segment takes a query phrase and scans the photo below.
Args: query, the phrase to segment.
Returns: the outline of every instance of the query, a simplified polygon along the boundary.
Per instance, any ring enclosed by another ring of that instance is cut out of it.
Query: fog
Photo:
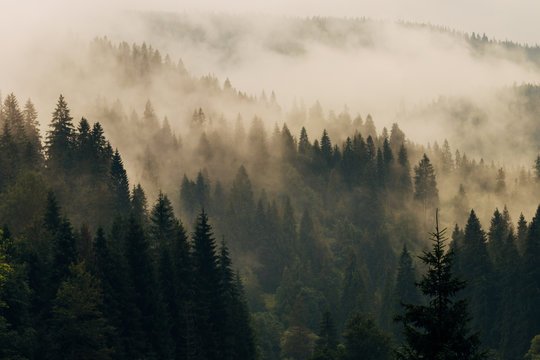
[[[29,97],[36,103],[42,127],[45,131],[58,94],[64,93],[76,120],[85,115],[92,121],[104,121],[106,132],[123,153],[131,177],[139,182],[145,176],[137,161],[146,149],[135,149],[136,144],[122,139],[122,131],[109,129],[96,108],[96,99],[105,99],[109,105],[118,99],[122,104],[125,118],[133,111],[142,114],[146,100],[150,99],[160,120],[166,116],[173,130],[182,137],[184,145],[197,147],[199,137],[190,137],[189,122],[194,109],[201,107],[216,125],[220,118],[231,127],[240,112],[247,130],[254,116],[261,117],[269,134],[274,127],[295,118],[292,114],[299,108],[307,114],[317,100],[322,105],[324,122],[308,116],[288,125],[297,137],[301,125],[306,125],[311,139],[318,137],[331,118],[330,111],[365,117],[371,114],[379,131],[397,121],[412,142],[424,144],[449,140],[453,150],[458,149],[471,157],[515,169],[509,177],[517,177],[519,165],[530,169],[537,150],[535,117],[520,107],[524,100],[515,87],[526,83],[537,84],[540,78],[539,59],[519,47],[506,47],[501,44],[476,45],[464,38],[464,33],[486,33],[489,38],[535,44],[540,27],[534,16],[540,9],[540,4],[532,1],[456,1],[452,2],[417,0],[406,3],[388,0],[376,2],[358,1],[303,1],[289,2],[235,1],[224,3],[186,1],[179,5],[176,1],[128,2],[4,1],[0,18],[0,41],[2,45],[0,90],[4,95],[13,91],[22,101]],[[122,41],[150,45],[164,56],[169,53],[173,65],[180,59],[193,79],[212,73],[221,89],[227,77],[237,90],[260,99],[263,90],[268,98],[274,90],[281,110],[271,109],[257,101],[246,104],[233,97],[198,87],[188,91],[167,79],[167,75],[156,75],[149,82],[128,85],[118,79],[113,61],[93,56],[89,44],[94,38],[105,36],[116,46]],[[503,205],[503,201],[486,200],[485,213]],[[195,172],[200,164],[194,161],[175,174],[175,182],[183,170]],[[442,197],[450,201],[459,186],[453,183]],[[339,145],[349,133],[333,132],[333,140]],[[410,23],[427,23],[446,28],[416,25]]]

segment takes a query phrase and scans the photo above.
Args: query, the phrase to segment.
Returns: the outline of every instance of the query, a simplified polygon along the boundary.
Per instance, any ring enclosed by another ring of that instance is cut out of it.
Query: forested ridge
[[[452,151],[448,141],[421,145],[410,142],[397,124],[378,132],[371,115],[353,117],[346,111],[326,116],[318,103],[308,110],[301,104],[282,119],[275,96],[255,98],[233,89],[228,79],[222,87],[214,77],[195,79],[151,48],[123,45],[114,48],[106,39],[93,43],[118,60],[120,81],[153,81],[152,72],[174,72],[191,91],[214,91],[242,103],[265,108],[270,119],[220,116],[217,101],[209,112],[202,105],[181,121],[187,124],[182,133],[172,130],[168,119],[160,120],[150,100],[145,103],[142,115],[127,114],[120,102],[97,101],[89,111],[89,119],[74,120],[66,98],[59,96],[43,140],[37,121],[37,110],[29,99],[22,107],[13,93],[3,99],[0,114],[0,221],[3,225],[0,306],[0,356],[15,359],[81,358],[276,359],[386,359],[411,354],[404,345],[411,335],[393,318],[415,319],[400,302],[428,307],[430,296],[429,268],[438,268],[450,272],[445,261],[453,263],[452,273],[467,281],[463,287],[457,279],[448,298],[465,322],[468,307],[471,321],[459,331],[471,334],[468,350],[479,359],[487,349],[491,358],[522,359],[540,329],[540,273],[540,207],[533,216],[529,203],[537,201],[540,190],[540,159],[526,159],[528,167],[508,167],[471,158],[458,150]],[[436,208],[441,208],[441,221],[452,230],[449,254],[444,249],[444,233],[435,232],[434,259],[428,256],[431,247],[426,234],[433,229]],[[315,136],[309,125],[315,118],[322,131]],[[489,214],[490,222],[482,225],[478,213]],[[265,125],[275,118],[276,126]],[[415,287],[415,280],[427,285]]]

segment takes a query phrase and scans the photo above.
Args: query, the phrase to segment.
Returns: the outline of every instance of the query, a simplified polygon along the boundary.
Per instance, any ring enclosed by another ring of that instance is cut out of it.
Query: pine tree
[[[393,358],[390,343],[390,336],[378,329],[374,322],[370,319],[365,318],[360,312],[356,312],[349,317],[345,325],[345,331],[343,335],[345,348],[343,356],[341,358],[345,360],[365,359],[366,360],[390,360]]]
[[[336,328],[331,314],[329,310],[326,310],[323,315],[321,321],[319,330],[318,337],[315,344],[314,353],[312,360],[332,360],[337,359],[337,354],[338,338]]]
[[[298,144],[298,153],[305,156],[309,158],[311,155],[311,144],[308,137],[305,127],[302,127],[300,136]]]
[[[406,303],[411,304],[420,303],[420,296],[416,287],[416,272],[413,266],[412,259],[405,245],[404,246],[399,261],[398,269],[393,296],[395,300],[393,312],[395,314],[400,314],[402,309],[401,303]],[[399,341],[403,340],[400,326],[394,326],[394,337]]]
[[[150,215],[150,221],[149,234],[152,242],[150,247],[155,254],[162,248],[170,248],[174,238],[177,227],[177,220],[175,219],[173,209],[170,201],[167,196],[160,191],[158,197]]]
[[[148,242],[146,238],[142,227],[135,215],[132,213],[128,219],[127,228],[124,241],[124,245],[128,271],[127,272],[134,291],[134,302],[141,315],[141,323],[149,342],[150,348],[145,351],[146,355],[161,356],[167,354],[167,350],[163,347],[167,339],[160,336],[162,333],[162,328],[164,324],[160,323],[159,305],[160,306],[157,290],[156,280]]]
[[[38,115],[34,105],[29,98],[25,104],[23,111],[24,127],[25,134],[27,139],[33,146],[36,151],[40,154],[42,147],[41,140],[41,136],[39,130],[39,123],[37,120]]]
[[[282,347],[282,354],[284,358],[289,358],[297,360],[307,360],[311,358],[313,350],[313,337],[307,325],[307,308],[301,294],[297,294],[295,302],[289,318],[289,328],[285,331]]]
[[[84,269],[84,263],[70,266],[68,278],[62,282],[53,305],[52,316],[53,354],[55,358],[72,359],[112,359],[112,349],[108,346],[107,341],[112,330],[102,313],[103,295],[98,281]]]
[[[148,220],[147,200],[143,189],[139,183],[138,185],[133,187],[131,195],[131,211],[134,215],[135,219],[141,223],[146,224]]]
[[[518,349],[522,355],[526,350],[528,345],[527,342],[540,332],[540,310],[538,306],[540,302],[540,205],[530,223],[528,235],[525,243],[522,264],[522,268],[520,274],[521,313],[519,314],[520,320],[520,325],[524,331],[519,341]]]
[[[469,334],[468,326],[469,316],[467,310],[467,303],[465,299],[455,300],[456,294],[467,286],[465,282],[454,276],[452,269],[454,258],[453,251],[445,251],[445,229],[439,230],[438,217],[436,215],[435,230],[431,235],[433,245],[432,252],[424,251],[420,259],[429,269],[417,285],[428,300],[428,305],[404,304],[406,314],[398,317],[404,328],[405,345],[400,348],[397,354],[398,359],[438,359],[442,360],[467,359],[486,359],[486,353],[479,351],[480,341],[478,333]]]
[[[412,194],[412,182],[410,172],[410,167],[409,163],[406,148],[402,143],[398,155],[398,163],[399,165],[397,178],[397,182],[396,186],[399,192],[404,195]]]
[[[62,95],[60,95],[55,111],[53,113],[53,118],[51,124],[51,130],[47,133],[46,144],[47,166],[49,170],[53,173],[56,171],[66,171],[72,167],[72,158],[74,146],[74,128],[70,111]]]
[[[341,298],[341,303],[342,319],[347,319],[350,315],[356,311],[361,311],[366,309],[367,305],[365,302],[367,287],[362,276],[359,266],[357,263],[357,258],[355,252],[351,249],[347,258],[347,263],[344,275]]]
[[[129,359],[142,357],[148,347],[147,340],[142,327],[140,310],[136,307],[134,290],[128,275],[128,268],[122,253],[123,246],[119,243],[123,236],[119,233],[123,230],[119,219],[116,219],[113,224],[109,242],[101,228],[97,230],[93,246],[95,256],[93,270],[94,275],[99,279],[103,293],[103,312],[110,325],[116,329],[114,336],[111,340],[115,351],[115,357],[122,359]]]
[[[215,240],[206,214],[203,210],[198,217],[195,231],[193,234],[193,250],[192,254],[194,282],[194,299],[197,299],[195,306],[197,342],[197,355],[207,359],[220,359],[220,353],[223,349],[223,339],[225,320],[225,315],[224,302],[221,281],[221,275],[218,266],[218,260],[215,247]]]
[[[11,93],[5,98],[4,103],[2,109],[2,115],[4,123],[7,128],[14,138],[17,143],[21,143],[25,141],[24,120],[23,114],[20,109],[18,101],[13,93]]]
[[[121,157],[117,149],[116,149],[111,161],[110,174],[110,187],[112,195],[114,209],[120,214],[125,214],[129,213],[130,207],[130,197],[129,184],[126,171],[125,171]]]
[[[489,257],[485,233],[482,229],[480,222],[473,209],[471,211],[464,233],[463,245],[458,249],[459,253],[457,260],[459,264],[460,276],[466,280],[470,286],[464,290],[464,296],[470,299],[472,320],[471,324],[474,328],[482,330],[481,339],[491,346],[495,346],[496,342],[493,324],[493,315],[496,311],[496,307],[498,296],[496,292],[492,266]]]
[[[422,204],[424,211],[424,227],[426,224],[428,211],[434,208],[438,205],[438,192],[436,180],[435,171],[428,158],[425,153],[422,159],[414,169],[415,174],[414,179],[415,190],[414,194],[414,198]]]

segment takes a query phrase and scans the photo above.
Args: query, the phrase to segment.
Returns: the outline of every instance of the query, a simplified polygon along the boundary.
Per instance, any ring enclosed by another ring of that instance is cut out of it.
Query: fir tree
[[[177,220],[175,219],[173,209],[170,201],[167,196],[160,192],[157,200],[150,214],[150,221],[149,234],[152,241],[151,246],[152,252],[157,252],[161,248],[170,248],[174,237],[177,226]]]
[[[345,331],[343,335],[345,341],[344,343],[345,347],[343,356],[341,358],[345,360],[363,359],[370,360],[392,360],[392,352],[390,344],[390,336],[378,329],[374,322],[370,319],[365,318],[360,312],[356,312],[349,317],[345,325]]]
[[[486,358],[486,353],[479,351],[480,341],[478,333],[469,334],[468,323],[467,301],[463,299],[459,300],[455,299],[456,294],[466,286],[465,282],[454,276],[452,269],[454,258],[453,251],[445,251],[445,229],[440,230],[436,215],[435,230],[430,236],[434,246],[431,252],[426,251],[419,257],[428,268],[427,273],[418,284],[422,292],[428,299],[428,305],[404,304],[405,314],[397,318],[402,322],[404,329],[405,345],[400,348],[397,355],[398,359],[482,359]]]
[[[404,246],[399,261],[398,269],[393,296],[395,300],[394,314],[400,314],[402,309],[401,303],[415,304],[420,302],[420,296],[416,287],[416,272],[413,266],[412,259],[405,245]],[[399,342],[403,339],[401,335],[401,328],[398,326],[394,326],[394,335]]]
[[[338,338],[336,328],[331,314],[329,310],[326,310],[323,315],[321,321],[319,330],[318,337],[315,344],[314,353],[312,360],[332,360],[337,359],[337,354]]]
[[[219,359],[224,346],[223,340],[225,321],[224,306],[224,301],[221,283],[221,275],[218,266],[218,260],[215,247],[215,240],[206,214],[203,210],[198,217],[195,231],[193,234],[193,248],[192,257],[194,272],[194,297],[197,301],[195,311],[197,321],[196,325],[197,341],[197,353],[204,358],[209,359]]]
[[[53,118],[51,124],[51,130],[47,133],[46,144],[47,166],[52,172],[60,170],[61,171],[65,171],[71,168],[72,164],[72,151],[74,147],[74,127],[72,121],[73,119],[70,114],[70,110],[62,95],[60,95],[55,111],[53,113]]]
[[[129,213],[130,207],[130,197],[129,184],[126,171],[125,171],[121,157],[117,149],[116,149],[111,161],[110,174],[110,184],[113,200],[114,209],[121,214],[125,214]]]
[[[52,315],[53,354],[55,358],[72,359],[107,359],[112,358],[112,349],[108,346],[107,341],[112,329],[107,322],[101,311],[103,296],[98,281],[84,269],[84,262],[70,267],[69,276],[60,286],[53,306]]]

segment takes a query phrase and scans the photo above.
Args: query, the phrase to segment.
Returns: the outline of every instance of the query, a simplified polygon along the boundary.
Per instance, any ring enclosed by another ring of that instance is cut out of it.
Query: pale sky
[[[292,16],[327,16],[368,17],[378,19],[415,21],[445,26],[468,32],[486,33],[488,36],[503,40],[507,39],[532,44],[540,43],[540,22],[537,17],[540,13],[540,1],[536,0],[381,0],[374,1],[358,0],[232,0],[225,1],[207,0],[97,0],[93,1],[67,0],[0,0],[0,28],[5,36],[13,36],[13,31],[5,31],[14,28],[20,31],[48,26],[61,27],[69,23],[76,32],[78,25],[88,25],[80,21],[80,17],[91,19],[94,24],[99,23],[100,16],[105,16],[115,9],[153,10],[179,12],[202,11],[222,12],[235,14],[256,13]]]

